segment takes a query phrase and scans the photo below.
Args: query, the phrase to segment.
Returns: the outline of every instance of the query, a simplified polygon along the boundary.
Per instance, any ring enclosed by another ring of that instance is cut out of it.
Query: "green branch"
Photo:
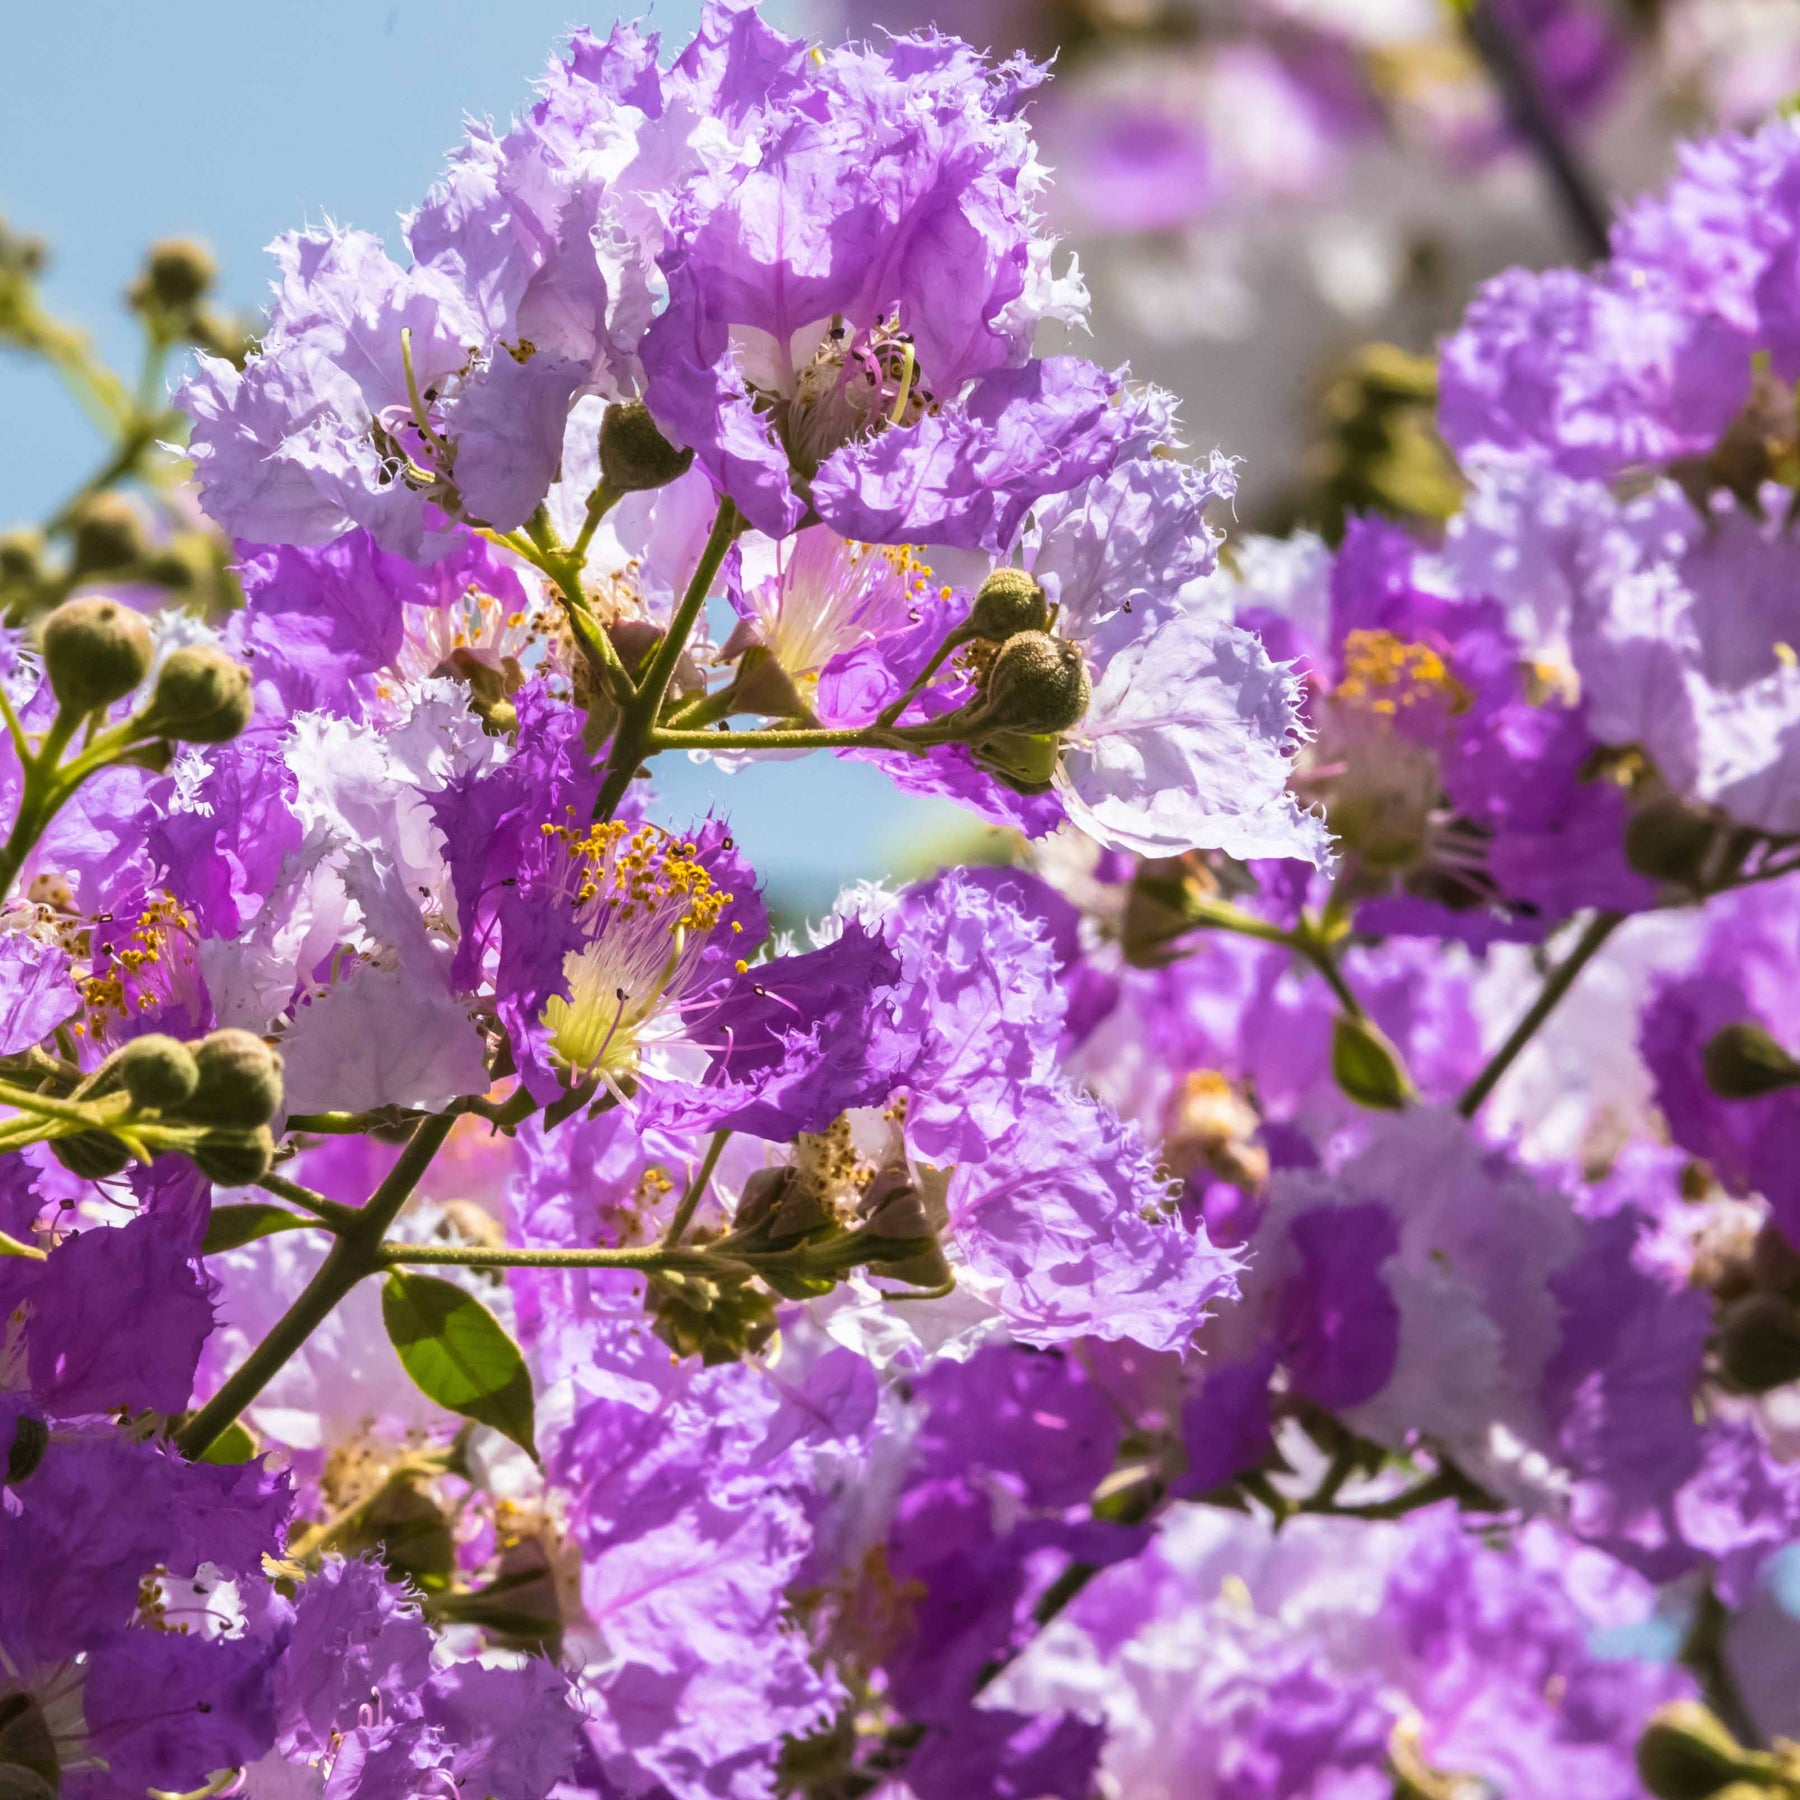
[[[211,1398],[175,1435],[175,1444],[189,1459],[199,1458],[258,1396],[360,1280],[387,1266],[381,1254],[384,1236],[450,1133],[458,1115],[448,1112],[429,1116],[419,1125],[390,1173],[342,1229],[321,1266],[276,1325]]]
[[[1472,1118],[1582,972],[1623,921],[1624,914],[1604,912],[1595,915],[1568,956],[1548,975],[1532,1005],[1458,1101],[1456,1110],[1466,1119]]]

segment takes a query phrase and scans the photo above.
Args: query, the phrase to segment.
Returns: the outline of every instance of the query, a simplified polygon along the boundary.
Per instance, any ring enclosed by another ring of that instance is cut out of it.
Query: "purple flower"
[[[924,36],[824,53],[802,79],[802,46],[770,35],[732,51],[757,63],[759,109],[732,118],[745,143],[694,177],[676,204],[672,240],[662,259],[670,300],[643,340],[647,401],[756,526],[782,537],[811,509],[848,539],[1002,544],[1032,502],[1104,468],[1120,440],[1111,379],[1071,358],[1029,361],[1031,330],[1057,299],[1039,271],[1049,251],[1034,217],[1040,172],[1016,107],[1037,72],[1019,63],[993,69],[956,40]]]
[[[71,960],[63,948],[16,931],[0,935],[0,1014],[0,1055],[13,1056],[38,1044],[80,1010],[81,998],[71,978]]]
[[[1708,910],[1704,933],[1690,967],[1657,983],[1641,1018],[1641,1050],[1656,1082],[1656,1101],[1677,1144],[1703,1161],[1729,1190],[1761,1192],[1789,1240],[1800,1240],[1800,1171],[1795,1170],[1790,1148],[1800,1109],[1793,1089],[1746,1099],[1723,1099],[1708,1083],[1702,1066],[1706,1045],[1725,1026],[1746,1022],[1762,1026],[1780,1041],[1791,1033],[1790,993],[1800,959],[1800,919],[1793,882],[1785,881],[1715,900]]]
[[[0,1268],[0,1315],[14,1319],[12,1347],[21,1364],[27,1401],[55,1418],[148,1410],[174,1415],[187,1405],[201,1348],[214,1323],[210,1289],[191,1261],[192,1249],[162,1220],[144,1216],[121,1226],[89,1228],[64,1240],[41,1262],[9,1257]]]
[[[1015,1129],[994,1146],[986,1161],[958,1168],[947,1201],[951,1231],[973,1278],[1023,1342],[1051,1343],[1079,1337],[1128,1338],[1155,1350],[1180,1350],[1216,1303],[1235,1297],[1238,1271],[1236,1260],[1176,1215],[1170,1184],[1140,1136],[1097,1102],[1069,1087],[1027,1089]]]

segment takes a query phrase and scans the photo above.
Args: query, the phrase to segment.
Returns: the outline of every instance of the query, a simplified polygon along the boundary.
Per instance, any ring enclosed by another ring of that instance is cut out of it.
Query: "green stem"
[[[1366,1018],[1365,1010],[1346,979],[1331,947],[1311,926],[1309,922],[1303,920],[1302,927],[1293,934],[1292,942],[1295,949],[1310,962],[1331,988],[1340,1005],[1347,1014],[1358,1019]]]
[[[694,1215],[712,1177],[731,1131],[728,1127],[715,1132],[702,1159],[678,1205],[661,1240],[663,1248],[671,1248],[679,1243]]]
[[[681,1269],[740,1270],[745,1266],[702,1249],[655,1246],[613,1248],[525,1249],[384,1241],[377,1249],[380,1265],[428,1265],[482,1268],[531,1267],[559,1269],[612,1268],[648,1271]]]
[[[174,1437],[178,1447],[189,1459],[199,1458],[256,1398],[360,1280],[386,1266],[381,1253],[384,1235],[453,1128],[457,1114],[443,1113],[430,1116],[419,1125],[391,1172],[341,1231],[317,1272],[271,1331],[207,1402]]]
[[[357,1218],[357,1211],[271,1171],[263,1176],[256,1184],[267,1192],[317,1217],[335,1231],[345,1228]]]
[[[1466,1119],[1472,1118],[1584,969],[1622,922],[1624,914],[1602,911],[1591,920],[1573,949],[1545,980],[1535,1000],[1507,1038],[1457,1102],[1457,1111]]]
[[[593,815],[598,821],[611,819],[644,757],[662,746],[654,743],[655,725],[680,658],[712,590],[713,583],[742,521],[733,501],[723,497],[693,575],[629,705],[625,709],[616,730]]]
[[[545,508],[540,506],[524,528],[533,552],[527,558],[555,584],[572,632],[596,683],[622,707],[630,704],[637,691],[608,634],[591,613],[581,579],[587,545],[605,512],[621,497],[600,484],[590,496],[587,513],[575,545],[566,550],[559,544]]]

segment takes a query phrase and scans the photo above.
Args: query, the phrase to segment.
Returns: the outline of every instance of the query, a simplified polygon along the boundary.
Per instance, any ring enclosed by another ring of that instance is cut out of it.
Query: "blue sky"
[[[241,309],[260,306],[268,288],[263,246],[282,230],[326,217],[385,233],[432,181],[467,112],[503,116],[520,107],[551,48],[576,22],[606,29],[612,14],[572,15],[568,0],[280,0],[250,8],[240,0],[67,0],[60,7],[18,8],[8,20],[6,100],[0,107],[0,213],[17,229],[50,237],[56,259],[47,289],[62,313],[89,328],[114,359],[130,359],[136,340],[117,300],[149,238],[188,233],[208,241],[221,261],[223,300]],[[870,769],[817,755],[803,763],[769,764],[728,781],[665,757],[657,776],[670,800],[728,804],[741,839],[780,888],[816,907],[841,880],[886,864],[957,817],[949,809],[905,801]],[[0,353],[0,525],[46,514],[98,459],[98,442],[48,374]],[[656,7],[651,21],[676,40],[692,28],[699,0]],[[778,2],[767,9],[778,23],[793,13]]]

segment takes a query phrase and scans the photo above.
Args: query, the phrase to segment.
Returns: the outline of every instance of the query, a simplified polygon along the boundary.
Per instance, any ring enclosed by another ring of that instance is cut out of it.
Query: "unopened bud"
[[[1645,1788],[1659,1800],[1708,1800],[1755,1764],[1711,1711],[1696,1702],[1678,1702],[1660,1709],[1639,1739],[1636,1755],[1637,1769]]]
[[[980,724],[1037,734],[1055,734],[1076,725],[1086,713],[1091,697],[1091,684],[1080,649],[1068,640],[1054,638],[1041,631],[1023,631],[1003,642],[988,672],[983,693],[975,708]]]
[[[250,1185],[266,1174],[273,1160],[274,1141],[268,1125],[262,1125],[248,1131],[221,1130],[207,1133],[190,1153],[194,1162],[211,1181],[220,1186],[237,1187]]]
[[[0,533],[0,584],[31,585],[44,579],[46,542],[42,533],[35,528],[23,527]]]
[[[182,1110],[184,1116],[197,1122],[248,1131],[271,1121],[282,1104],[282,1058],[253,1033],[232,1027],[213,1031],[194,1048],[198,1085]]]
[[[1334,1023],[1332,1063],[1334,1077],[1341,1090],[1360,1106],[1386,1110],[1402,1110],[1414,1096],[1397,1050],[1371,1021],[1340,1012]]]
[[[1736,1302],[1727,1310],[1718,1341],[1721,1368],[1734,1386],[1749,1393],[1764,1393],[1800,1378],[1800,1310],[1781,1295],[1759,1292]]]
[[[1800,1064],[1788,1055],[1766,1030],[1753,1022],[1742,1021],[1723,1028],[1710,1039],[1703,1050],[1702,1064],[1706,1080],[1715,1093],[1727,1100],[1756,1099],[1800,1083]]]
[[[1657,881],[1691,887],[1699,885],[1718,834],[1717,820],[1704,809],[1673,795],[1664,795],[1637,809],[1628,820],[1623,840],[1627,861],[1635,871]]]
[[[194,1094],[200,1080],[197,1060],[185,1044],[165,1034],[151,1033],[132,1040],[123,1047],[113,1061],[119,1082],[136,1108],[162,1110],[178,1109]]]
[[[4,1483],[9,1486],[22,1482],[34,1472],[41,1462],[50,1440],[49,1430],[45,1422],[31,1414],[21,1414],[16,1418],[12,1440],[5,1460]]]
[[[173,651],[162,664],[141,722],[144,732],[185,742],[222,743],[238,736],[250,722],[254,706],[249,672],[217,649],[207,646],[186,646]]]
[[[599,438],[599,457],[603,483],[618,494],[662,488],[686,473],[694,458],[693,448],[678,449],[661,433],[644,402],[634,401],[611,403],[604,412]]]
[[[177,593],[192,593],[208,581],[214,571],[213,553],[206,539],[196,534],[184,534],[174,538],[145,559],[142,569],[144,579]]]
[[[1768,1292],[1784,1294],[1800,1300],[1800,1253],[1771,1219],[1762,1225],[1752,1247],[1750,1263],[1752,1276],[1757,1286]]]
[[[1051,620],[1045,591],[1028,571],[1005,565],[993,570],[980,587],[962,633],[968,637],[1000,643],[1021,632],[1045,633]]]
[[[136,564],[146,552],[147,543],[143,520],[137,507],[122,494],[102,492],[88,497],[76,509],[71,520],[71,567],[76,573],[86,575],[122,570]]]
[[[97,1181],[118,1174],[131,1160],[128,1150],[117,1138],[104,1131],[84,1130],[54,1140],[51,1144],[52,1153],[62,1165],[84,1180]]]
[[[153,650],[149,629],[138,613],[112,599],[88,598],[64,602],[49,615],[42,628],[41,643],[44,665],[53,692],[63,711],[79,716],[112,704],[137,688],[150,668]]]
[[[216,261],[205,247],[190,239],[174,238],[154,242],[148,251],[143,279],[143,292],[163,308],[186,309],[199,301],[214,285],[218,273]]]

